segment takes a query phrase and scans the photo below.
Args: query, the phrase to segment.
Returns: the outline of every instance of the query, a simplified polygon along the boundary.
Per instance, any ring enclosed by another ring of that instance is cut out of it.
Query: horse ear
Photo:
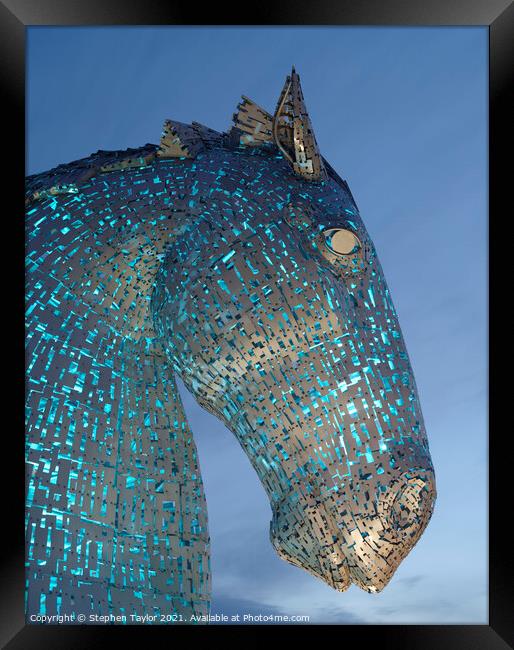
[[[274,114],[272,130],[274,141],[285,157],[291,164],[295,173],[306,180],[319,181],[326,179],[327,174],[314,134],[303,96],[299,77],[293,66],[291,74],[287,77]]]
[[[176,121],[166,120],[164,124],[159,147],[157,151],[157,156],[161,158],[176,158],[180,157],[193,158],[204,148],[203,142],[198,130],[189,125]]]
[[[240,144],[251,146],[259,146],[265,143],[273,141],[272,128],[273,119],[271,115],[251,100],[243,95],[241,101],[237,107],[237,111],[233,116],[234,128],[240,132],[239,137]]]

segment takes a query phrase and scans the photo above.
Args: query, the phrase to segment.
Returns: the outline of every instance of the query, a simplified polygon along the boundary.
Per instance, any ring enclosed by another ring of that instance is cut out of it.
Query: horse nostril
[[[400,479],[399,484],[393,485],[383,496],[379,503],[379,513],[384,525],[384,537],[403,538],[408,541],[418,537],[428,522],[431,516],[436,495],[434,479],[431,472],[425,473],[408,473]]]
[[[423,509],[417,499],[418,491],[414,486],[409,486],[399,494],[394,501],[391,509],[390,518],[390,525],[394,530],[399,531],[417,522],[419,511]]]

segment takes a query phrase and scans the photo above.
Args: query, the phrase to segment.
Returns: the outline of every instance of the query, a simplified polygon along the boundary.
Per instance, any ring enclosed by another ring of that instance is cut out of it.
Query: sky
[[[300,75],[305,99],[322,154],[348,183],[379,255],[397,311],[416,379],[437,479],[438,499],[429,527],[381,594],[367,594],[354,586],[340,594],[319,580],[279,559],[269,541],[270,506],[261,484],[235,437],[213,416],[203,411],[181,385],[185,409],[198,447],[209,512],[213,583],[212,613],[309,615],[311,623],[350,624],[487,624],[487,184],[487,28],[295,27],[286,28],[86,27],[28,27],[27,60],[27,175],[84,157],[98,150],[118,150],[159,141],[163,120],[197,121],[222,132],[228,128],[242,93],[273,113],[286,76],[294,64]]]

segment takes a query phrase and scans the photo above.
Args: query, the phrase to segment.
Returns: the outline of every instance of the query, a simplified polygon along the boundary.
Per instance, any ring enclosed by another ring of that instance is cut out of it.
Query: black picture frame
[[[243,631],[240,626],[180,627],[171,631],[169,626],[60,626],[24,625],[24,543],[23,526],[24,490],[21,484],[23,456],[23,382],[22,358],[23,306],[23,223],[25,162],[24,158],[25,28],[35,25],[266,25],[457,26],[476,25],[489,26],[489,293],[491,306],[498,298],[498,317],[491,309],[489,324],[490,363],[508,354],[510,331],[505,310],[509,309],[511,291],[502,294],[501,278],[509,278],[509,251],[501,240],[510,208],[509,152],[512,147],[512,87],[514,83],[514,5],[512,0],[350,0],[284,1],[276,4],[248,5],[253,13],[244,19],[240,9],[217,3],[207,6],[146,0],[0,0],[0,51],[3,108],[8,110],[3,120],[3,216],[5,245],[14,253],[4,271],[3,294],[9,309],[9,351],[15,354],[15,363],[4,365],[5,372],[13,374],[7,383],[9,407],[5,409],[3,445],[4,473],[4,534],[10,534],[0,560],[2,579],[0,585],[0,641],[5,649],[81,649],[114,642],[153,643],[158,636],[167,644],[175,642],[178,631],[193,640],[222,634],[237,639]],[[329,626],[344,647],[393,647],[399,649],[505,649],[514,646],[514,604],[512,580],[513,549],[509,514],[512,510],[512,487],[508,487],[514,457],[507,417],[510,382],[489,371],[490,434],[489,439],[489,625],[345,625],[342,635],[339,626]],[[245,627],[257,639],[270,627]],[[5,474],[5,464],[12,466],[15,475],[9,480]],[[466,471],[455,460],[455,472]],[[12,207],[5,208],[6,199],[12,200]],[[318,642],[324,643],[326,628]]]

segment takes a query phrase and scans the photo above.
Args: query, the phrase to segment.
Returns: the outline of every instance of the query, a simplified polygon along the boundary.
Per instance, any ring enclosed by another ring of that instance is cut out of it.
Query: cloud
[[[225,594],[221,594],[214,598],[211,607],[211,615],[222,614],[227,615],[229,618],[238,614],[242,618],[244,614],[249,614],[254,616],[263,615],[277,615],[285,614],[279,608],[268,604],[248,599],[244,599],[237,596],[235,597]],[[245,623],[242,619],[241,623]]]
[[[425,576],[420,574],[416,574],[418,575],[414,575],[399,579],[397,583],[402,584],[406,585],[409,588],[414,586],[425,579]]]
[[[220,593],[213,601],[211,608],[211,615],[224,614],[230,618],[236,615],[240,615],[240,624],[255,624],[255,621],[244,621],[244,615],[259,616],[287,616],[304,615],[309,616],[309,620],[291,624],[323,623],[332,624],[357,624],[366,623],[363,619],[341,608],[333,607],[327,608],[323,611],[318,611],[307,613],[303,610],[295,611],[264,602],[236,597]],[[226,622],[215,622],[212,624],[236,624],[230,621]],[[286,622],[278,620],[274,623],[284,624]],[[263,624],[274,624],[266,620]]]

